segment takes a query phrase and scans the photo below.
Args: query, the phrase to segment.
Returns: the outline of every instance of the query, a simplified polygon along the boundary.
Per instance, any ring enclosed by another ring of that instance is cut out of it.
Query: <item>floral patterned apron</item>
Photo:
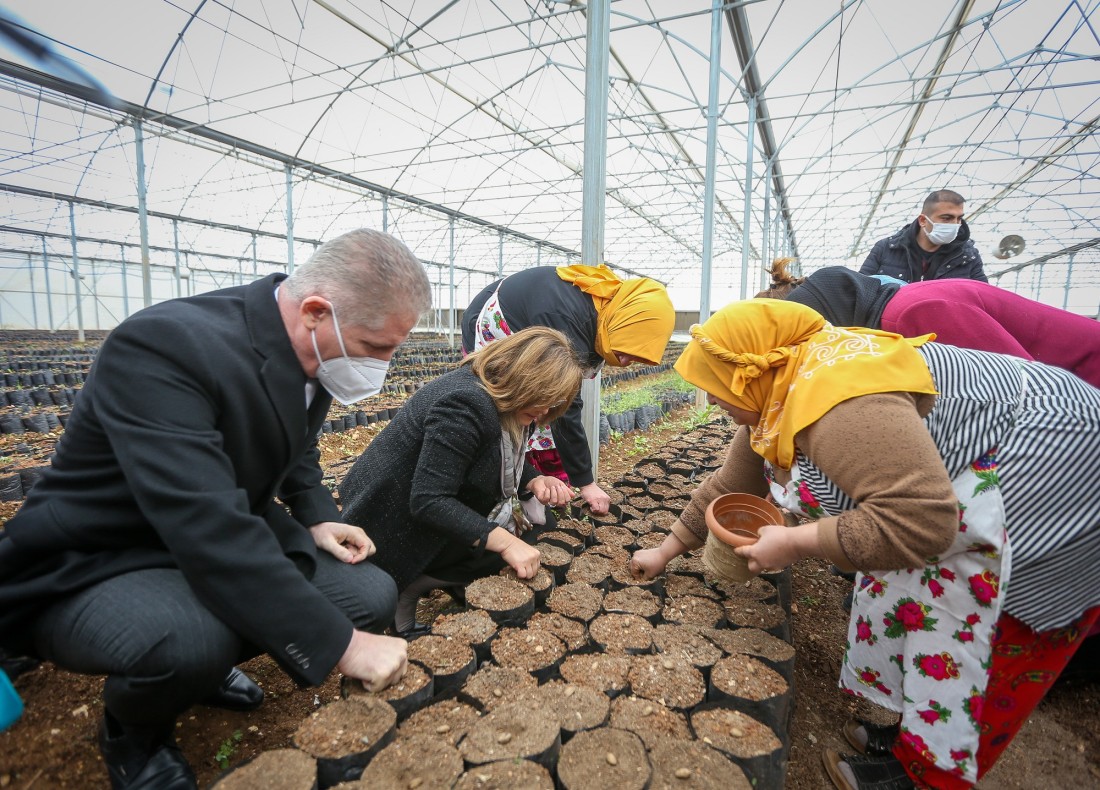
[[[901,713],[901,738],[930,762],[972,782],[977,780],[978,719],[985,694],[991,662],[992,631],[1000,615],[1011,564],[995,449],[975,460],[951,482],[959,502],[959,530],[952,546],[942,555],[930,558],[924,568],[858,574],[840,683],[845,691]],[[826,513],[803,479],[798,465],[807,461],[800,455],[791,470],[791,480],[785,487],[777,484],[769,467],[767,472],[773,497],[786,508],[817,519]]]

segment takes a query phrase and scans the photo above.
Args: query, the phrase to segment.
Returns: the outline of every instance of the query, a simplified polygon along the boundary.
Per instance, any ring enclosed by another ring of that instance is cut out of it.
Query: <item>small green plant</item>
[[[626,453],[630,456],[640,455],[648,452],[650,448],[650,442],[649,438],[643,435],[635,435],[633,438],[632,448]]]
[[[803,595],[798,600],[799,604],[809,608],[816,607],[821,603],[820,599],[812,595]]]
[[[243,738],[243,734],[241,730],[235,730],[231,737],[226,738],[220,745],[214,757],[215,760],[222,770],[229,768],[230,759],[237,749],[238,745]]]

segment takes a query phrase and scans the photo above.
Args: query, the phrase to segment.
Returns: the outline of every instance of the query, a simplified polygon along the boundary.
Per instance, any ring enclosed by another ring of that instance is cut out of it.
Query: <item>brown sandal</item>
[[[888,725],[880,725],[858,718],[852,718],[845,722],[842,732],[849,744],[862,755],[879,756],[891,754],[899,733],[899,728],[898,724]],[[866,741],[862,743],[856,734],[861,727],[866,734]]]

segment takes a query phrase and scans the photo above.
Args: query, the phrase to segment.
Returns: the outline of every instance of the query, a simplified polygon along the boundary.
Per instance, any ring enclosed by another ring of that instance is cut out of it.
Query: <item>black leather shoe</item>
[[[197,790],[197,780],[175,741],[170,727],[159,732],[142,728],[121,727],[107,713],[99,729],[99,747],[109,774],[110,784],[113,790]]]
[[[397,631],[397,636],[404,638],[407,641],[412,641],[422,636],[431,634],[432,630],[432,626],[427,624],[416,623],[412,626],[404,631]]]
[[[261,704],[264,698],[264,692],[259,686],[240,670],[235,667],[230,671],[221,685],[215,693],[201,701],[202,705],[241,712],[247,712],[257,709]]]

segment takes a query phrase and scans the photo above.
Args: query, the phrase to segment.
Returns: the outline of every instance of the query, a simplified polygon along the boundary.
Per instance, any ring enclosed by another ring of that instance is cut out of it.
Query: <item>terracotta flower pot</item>
[[[704,564],[717,575],[730,581],[744,582],[756,575],[748,570],[747,561],[733,553],[733,549],[753,544],[758,538],[758,532],[761,527],[769,525],[784,525],[784,519],[779,509],[762,498],[747,494],[734,493],[720,496],[709,504],[705,513],[706,524],[710,533],[704,552]]]

